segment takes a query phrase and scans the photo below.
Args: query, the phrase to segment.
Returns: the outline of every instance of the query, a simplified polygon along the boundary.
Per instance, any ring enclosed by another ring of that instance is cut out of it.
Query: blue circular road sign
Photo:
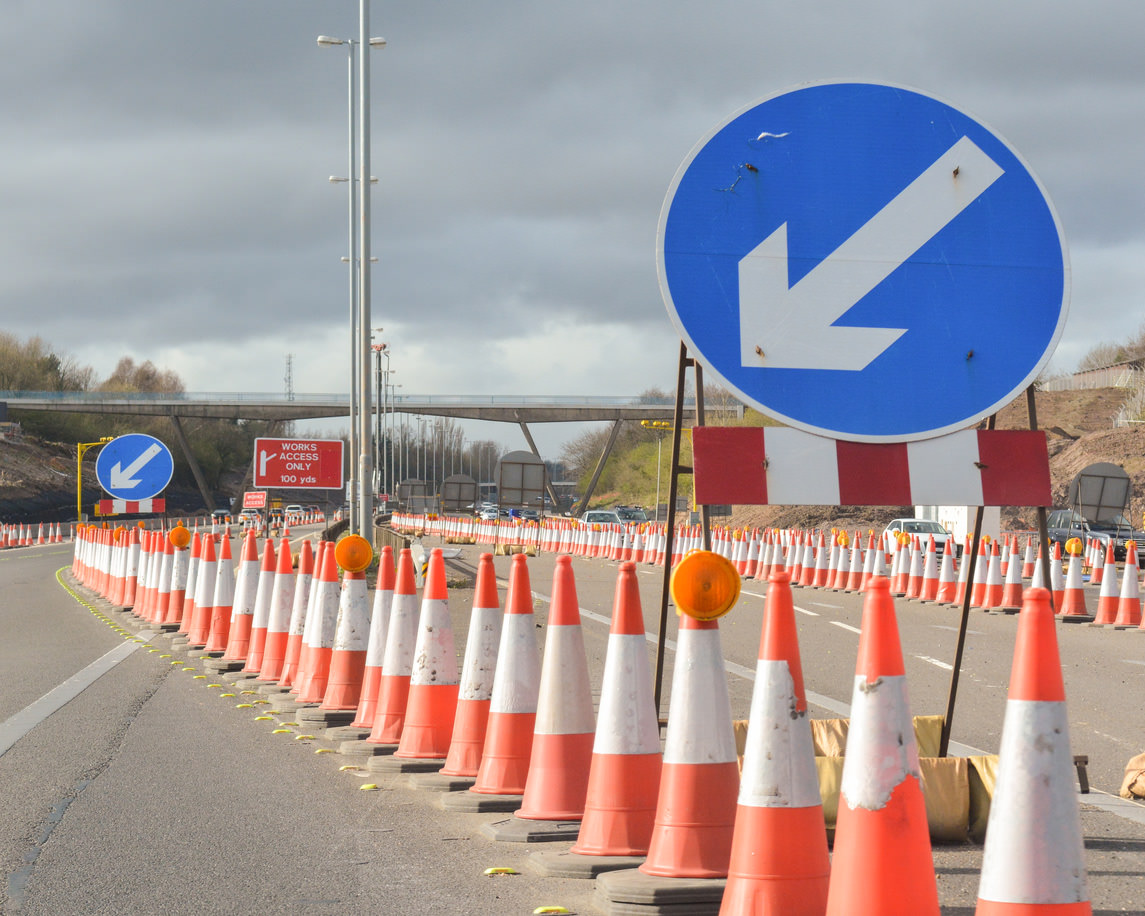
[[[135,501],[149,499],[162,492],[170,481],[173,473],[173,457],[167,446],[157,438],[144,434],[127,434],[114,439],[101,449],[96,462],[96,476],[101,487],[114,498]]]
[[[933,96],[891,85],[825,82],[778,93],[735,113],[699,142],[680,166],[664,202],[657,237],[658,274],[669,314],[692,354],[747,402],[786,424],[832,437],[861,441],[905,441],[928,438],[967,427],[1004,406],[1033,381],[1049,359],[1065,325],[1069,291],[1068,254],[1058,217],[1038,180],[1011,146],[981,123]]]

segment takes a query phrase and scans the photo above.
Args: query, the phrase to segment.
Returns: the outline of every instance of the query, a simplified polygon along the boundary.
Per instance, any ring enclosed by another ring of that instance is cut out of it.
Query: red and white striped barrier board
[[[1044,432],[1020,430],[967,430],[926,440],[900,443],[867,443],[836,440],[785,427],[696,427],[693,432],[695,498],[699,504],[880,505],[1051,506],[1051,499],[1047,444]]]

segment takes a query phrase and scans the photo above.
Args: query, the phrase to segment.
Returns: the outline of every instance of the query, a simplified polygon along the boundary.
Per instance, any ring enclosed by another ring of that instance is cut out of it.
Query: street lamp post
[[[77,443],[77,522],[83,522],[82,503],[82,466],[83,456],[89,449],[100,446],[112,441],[114,437],[102,437],[99,441],[86,443]]]
[[[672,429],[671,422],[667,421],[649,420],[641,421],[641,426],[647,429],[654,429],[659,431],[658,437],[657,464],[656,497],[654,516],[656,521],[659,521],[659,506],[661,475],[661,456],[663,437],[663,432]],[[671,508],[668,513],[667,517],[671,517]]]
[[[358,41],[319,36],[318,43],[324,46],[347,45],[349,50],[350,160],[349,186],[350,190],[351,350],[351,398],[350,471],[347,489],[351,510],[350,528],[373,541],[372,506],[372,451],[370,444],[371,389],[369,360],[370,282],[370,184],[369,54],[362,54],[357,66],[358,90],[355,98],[355,46],[385,47],[385,39],[369,37],[369,0],[360,0],[360,33]],[[360,155],[355,157],[355,144]]]

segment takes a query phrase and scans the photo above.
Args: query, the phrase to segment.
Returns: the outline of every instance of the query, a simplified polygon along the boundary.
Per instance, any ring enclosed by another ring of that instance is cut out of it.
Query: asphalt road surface
[[[595,913],[592,882],[539,877],[528,865],[534,846],[490,841],[479,827],[504,816],[442,812],[433,792],[412,788],[405,778],[340,769],[346,759],[317,751],[338,746],[277,730],[283,717],[259,722],[260,708],[241,709],[186,655],[130,618],[67,582],[71,545],[48,545],[0,552],[0,852],[7,880],[0,908],[4,914],[419,914],[526,914],[541,906],[561,905],[576,913]],[[1145,633],[1058,624],[1074,754],[1088,754],[1091,794],[1080,796],[1090,896],[1096,913],[1145,912],[1145,808],[1115,798],[1126,760],[1145,749],[1145,719],[1139,711],[1145,680]],[[806,589],[795,592],[805,679],[815,718],[845,715],[850,699],[861,614],[860,596]],[[1017,618],[973,611],[952,728],[955,753],[997,752]],[[942,714],[946,708],[960,611],[899,600],[897,607],[912,708],[916,714]],[[766,586],[751,580],[734,610],[720,622],[734,718],[747,718]],[[592,682],[599,686],[616,574],[615,562],[576,559],[574,565]],[[982,849],[969,845],[935,847],[934,855],[943,914],[973,914]],[[529,560],[539,642],[543,641],[554,556]],[[654,659],[661,570],[642,566],[639,573],[650,655]],[[458,655],[463,654],[472,589],[455,587],[449,596]],[[448,567],[452,579],[472,574],[480,548],[468,547]],[[670,696],[675,614],[670,611],[663,698]],[[510,559],[496,559],[503,601]],[[490,866],[515,868],[517,876],[485,877]]]

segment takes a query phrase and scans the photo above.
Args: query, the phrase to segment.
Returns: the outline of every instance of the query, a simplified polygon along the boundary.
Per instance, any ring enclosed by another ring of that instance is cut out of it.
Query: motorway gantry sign
[[[98,483],[111,496],[116,499],[132,501],[148,500],[163,491],[170,481],[173,474],[173,457],[168,447],[155,437],[145,434],[128,434],[117,437],[102,447],[96,462],[96,474]]]
[[[658,273],[667,310],[692,354],[750,404],[789,425],[818,434],[858,441],[911,441],[963,429],[1008,403],[1037,376],[1051,356],[1065,324],[1069,287],[1068,257],[1059,221],[1040,183],[1012,147],[981,123],[935,97],[891,85],[826,82],[778,93],[737,112],[701,140],[678,170],[663,205],[657,239]]]
[[[258,438],[255,442],[253,486],[257,488],[316,489],[340,489],[343,485],[343,440],[284,439]]]

